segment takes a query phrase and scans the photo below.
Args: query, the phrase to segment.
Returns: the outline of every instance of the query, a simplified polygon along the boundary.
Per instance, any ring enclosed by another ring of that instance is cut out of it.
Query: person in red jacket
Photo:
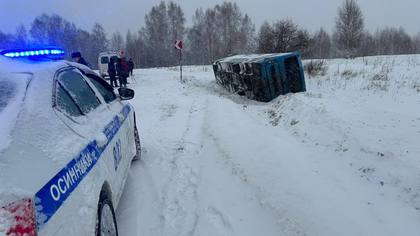
[[[118,77],[120,84],[121,87],[127,87],[127,78],[129,75],[129,65],[125,57],[121,57],[123,58],[118,59],[117,66],[116,64],[116,69]]]

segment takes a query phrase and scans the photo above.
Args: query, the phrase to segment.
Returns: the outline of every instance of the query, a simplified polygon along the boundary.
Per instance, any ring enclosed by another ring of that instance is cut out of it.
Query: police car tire
[[[104,196],[106,195],[101,195],[101,198],[98,204],[98,213],[97,211],[98,217],[96,228],[96,236],[103,236],[101,233],[102,214],[102,212],[105,206],[109,206],[109,207],[111,211],[114,225],[116,232],[115,236],[118,236],[118,230],[116,218],[114,208],[112,203],[110,199],[106,197]]]
[[[138,132],[137,127],[135,127],[134,132],[135,143],[136,149],[136,154],[133,159],[134,161],[142,159],[141,158],[141,146],[140,137]]]

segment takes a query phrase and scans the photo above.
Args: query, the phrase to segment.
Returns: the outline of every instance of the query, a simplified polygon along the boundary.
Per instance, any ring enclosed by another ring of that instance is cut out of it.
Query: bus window
[[[108,64],[109,62],[109,57],[105,56],[103,57],[101,57],[101,64]]]
[[[238,64],[234,64],[233,63],[232,68],[233,73],[235,73],[239,74],[240,72],[240,65]]]

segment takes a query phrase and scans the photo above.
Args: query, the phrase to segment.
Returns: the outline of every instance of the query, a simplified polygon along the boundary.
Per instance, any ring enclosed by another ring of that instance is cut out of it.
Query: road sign
[[[183,42],[179,40],[177,41],[176,41],[174,46],[175,46],[176,49],[181,50],[183,49]]]
[[[180,81],[183,82],[182,79],[182,56],[183,42],[180,40],[176,40],[178,41],[175,41],[174,47],[179,50],[179,56],[180,72]]]

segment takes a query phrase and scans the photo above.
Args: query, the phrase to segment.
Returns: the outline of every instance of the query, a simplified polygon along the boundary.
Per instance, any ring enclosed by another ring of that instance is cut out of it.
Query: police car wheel
[[[98,218],[96,232],[96,236],[118,236],[117,222],[116,221],[115,212],[111,201],[107,198],[101,198],[101,199],[98,206]]]
[[[134,129],[134,134],[136,149],[136,156],[132,159],[135,160],[140,160],[141,158],[141,144],[139,134],[137,128]]]

